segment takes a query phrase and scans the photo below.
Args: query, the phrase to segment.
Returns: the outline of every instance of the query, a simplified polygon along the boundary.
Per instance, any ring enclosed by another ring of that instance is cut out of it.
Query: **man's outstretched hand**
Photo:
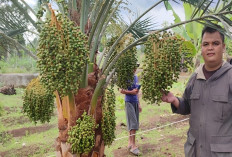
[[[163,102],[171,103],[177,107],[178,109],[179,105],[179,100],[172,94],[174,93],[168,92],[167,94],[163,93],[163,95],[161,99]]]

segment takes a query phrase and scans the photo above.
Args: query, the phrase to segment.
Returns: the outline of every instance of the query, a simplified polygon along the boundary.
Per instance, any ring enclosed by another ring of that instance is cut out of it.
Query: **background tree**
[[[25,41],[22,35],[23,32],[25,32],[26,25],[27,21],[24,19],[22,17],[19,13],[16,7],[9,3],[5,3],[1,2],[3,3],[0,11],[1,17],[0,31],[6,33],[7,35],[12,37],[20,43],[20,44],[25,45]],[[0,56],[2,56],[6,59],[9,55],[10,53],[14,53],[13,52],[9,52],[16,48],[15,45],[11,44],[10,42],[5,40],[2,38],[0,38],[0,42],[1,48]],[[18,55],[20,55],[18,50]]]
[[[23,4],[16,1],[2,0],[0,0],[1,4],[0,15],[1,16],[0,21],[0,49],[1,49],[0,56],[5,56],[5,60],[9,54],[13,54],[15,52],[19,55],[21,55],[19,50],[23,50],[24,51],[30,55],[36,58],[34,54],[30,51],[26,49],[25,40],[23,36],[25,32],[29,31],[28,25],[32,23],[32,18],[27,13],[26,16],[20,12],[23,10],[27,11],[27,7],[23,5]],[[11,50],[16,50],[14,51]]]

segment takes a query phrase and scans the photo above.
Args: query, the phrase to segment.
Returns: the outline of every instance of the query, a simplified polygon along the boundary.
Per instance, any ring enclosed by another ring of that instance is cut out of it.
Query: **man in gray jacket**
[[[224,35],[215,29],[209,27],[205,27],[202,32],[201,53],[205,63],[199,67],[191,77],[188,83],[182,98],[176,98],[170,91],[167,95],[163,95],[162,100],[171,104],[172,109],[174,113],[186,115],[191,113],[189,122],[190,126],[187,136],[187,141],[184,147],[186,157],[232,157],[232,66],[228,63],[223,61],[223,54],[225,50]]]

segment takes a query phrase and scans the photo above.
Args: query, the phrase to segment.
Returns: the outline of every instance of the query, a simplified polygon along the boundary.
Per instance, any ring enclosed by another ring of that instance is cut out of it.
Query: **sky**
[[[154,8],[144,16],[144,18],[148,17],[152,17],[154,21],[152,22],[156,23],[154,29],[159,28],[161,28],[163,23],[166,22],[170,23],[169,24],[173,23],[174,19],[173,14],[172,16],[172,11],[166,11],[164,4],[160,4]],[[139,15],[140,15],[149,8],[157,2],[159,0],[128,0],[129,4],[129,9],[135,13],[136,13]],[[171,3],[171,4],[173,8],[182,20],[186,19],[185,18],[184,9],[182,5],[174,3]],[[137,19],[133,16],[132,15],[123,11],[121,13],[122,18],[128,22],[128,23],[132,23],[129,21]],[[25,0],[26,3],[32,7],[32,10],[36,5],[37,0]],[[33,19],[37,19],[36,18],[32,13],[30,14]],[[30,39],[33,36],[29,35],[28,35]]]
[[[154,21],[158,24],[156,25],[160,25],[165,21],[172,23],[174,19],[174,18],[171,11],[166,11],[166,10],[163,4],[159,4],[159,5],[150,11],[145,17],[154,17]],[[152,5],[156,3],[159,0],[128,0],[129,4],[129,8],[133,11],[139,13],[139,15],[143,13],[146,10]],[[178,5],[174,3],[171,3],[177,14],[180,16],[181,20],[183,20],[185,19],[184,10],[182,5]],[[36,5],[36,1],[38,0],[25,0],[32,8]],[[129,21],[130,21],[129,19],[136,19],[128,16],[128,13],[122,13],[122,17],[127,19]]]
[[[31,6],[35,6],[36,4],[36,0],[24,0],[27,4]]]
[[[173,11],[167,11],[163,3],[161,3],[146,14],[144,17],[153,17],[155,23],[157,23],[157,26],[160,27],[164,22],[168,22],[169,24],[174,22],[174,18],[172,12]],[[129,7],[132,11],[137,12],[138,12],[140,16],[141,14],[157,2],[159,0],[128,0],[129,4]],[[186,19],[185,18],[184,9],[182,5],[171,2],[172,7],[181,19],[182,20]],[[126,18],[130,19],[132,17],[128,17],[128,14],[126,14],[125,16],[124,14],[124,19]],[[133,17],[132,18],[133,20]]]

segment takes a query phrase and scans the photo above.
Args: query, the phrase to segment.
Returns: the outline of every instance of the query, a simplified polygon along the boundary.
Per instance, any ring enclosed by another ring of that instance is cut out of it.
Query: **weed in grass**
[[[27,129],[25,132],[25,136],[28,137],[29,135],[29,131]]]
[[[3,87],[3,83],[1,81],[0,83],[0,87]]]
[[[10,134],[4,131],[5,132],[0,132],[0,144],[4,144],[3,145],[9,142],[10,142],[13,137],[12,134]]]
[[[2,116],[4,111],[3,108],[2,102],[0,100],[0,116]]]

